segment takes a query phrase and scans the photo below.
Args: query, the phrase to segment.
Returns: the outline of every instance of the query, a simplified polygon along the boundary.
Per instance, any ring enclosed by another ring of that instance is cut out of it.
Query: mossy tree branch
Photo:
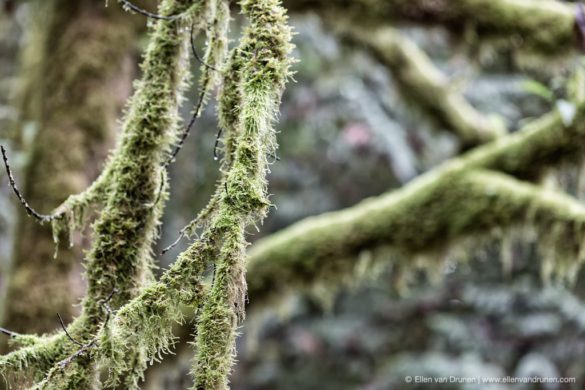
[[[254,303],[276,295],[288,286],[302,285],[326,277],[321,270],[338,269],[341,274],[351,272],[355,256],[362,250],[382,245],[389,245],[402,252],[416,253],[438,247],[445,242],[449,244],[472,232],[475,227],[484,232],[494,228],[533,222],[539,227],[539,219],[529,221],[525,218],[539,197],[552,195],[528,184],[517,182],[520,198],[506,186],[494,185],[494,190],[487,191],[483,186],[476,187],[477,194],[471,193],[475,181],[469,174],[483,169],[497,170],[522,179],[536,179],[542,170],[571,159],[577,161],[585,148],[583,141],[585,130],[582,119],[585,112],[581,107],[572,125],[565,128],[558,113],[552,112],[528,125],[523,130],[492,142],[453,160],[418,178],[404,188],[363,202],[348,209],[309,218],[255,243],[250,252],[249,274],[254,276],[249,279],[250,295]],[[554,203],[536,204],[548,208],[555,204],[560,207],[546,209],[552,214],[556,209],[569,228],[580,222],[582,205],[567,196],[556,195]],[[566,217],[571,209],[576,209],[575,220]],[[522,210],[519,200],[527,201]],[[573,243],[582,241],[576,235]],[[509,197],[510,205],[504,204]],[[495,181],[498,175],[491,174]],[[530,200],[530,194],[536,198]]]
[[[446,76],[441,73],[421,49],[413,42],[400,34],[400,32],[390,27],[374,29],[367,29],[348,22],[339,20],[333,25],[337,32],[347,40],[370,50],[387,67],[394,77],[402,94],[415,105],[420,107],[441,126],[457,135],[463,148],[468,148],[494,139],[506,133],[503,122],[494,116],[486,116],[471,106],[467,101],[450,83]]]
[[[195,381],[194,389],[227,389],[235,350],[236,328],[243,319],[247,291],[245,275],[245,245],[245,229],[248,225],[264,218],[270,203],[267,198],[267,156],[273,154],[276,145],[275,132],[272,126],[289,73],[291,44],[291,32],[288,26],[286,13],[278,0],[242,0],[241,5],[243,14],[249,18],[250,24],[245,28],[239,45],[234,51],[228,73],[238,73],[234,80],[225,84],[222,99],[236,102],[237,111],[219,120],[225,128],[228,141],[224,163],[224,188],[218,187],[222,192],[218,198],[210,202],[218,202],[210,225],[218,244],[214,282],[198,319],[196,365],[194,369]],[[227,107],[224,100],[220,107]]]
[[[474,30],[480,40],[494,36],[509,38],[514,37],[522,39],[524,48],[549,55],[554,55],[568,52],[572,49],[578,48],[581,40],[575,28],[576,5],[552,0],[537,1],[527,0],[441,0],[435,1],[415,0],[285,0],[285,6],[292,12],[316,11],[326,16],[332,12],[350,15],[373,24],[386,25],[390,22],[394,24],[401,21],[424,23],[440,23],[450,29],[459,30],[470,28]]]
[[[138,294],[140,288],[151,279],[152,262],[150,254],[166,193],[161,197],[161,201],[154,205],[160,186],[160,172],[176,133],[177,111],[180,93],[185,80],[184,59],[187,38],[180,20],[165,21],[155,24],[153,38],[145,56],[142,81],[137,85],[135,94],[130,103],[119,147],[110,159],[107,196],[104,209],[94,227],[94,241],[87,260],[88,294],[83,303],[83,313],[68,330],[73,336],[84,343],[89,342],[104,325],[103,301],[116,289],[110,306],[117,308]],[[95,380],[94,363],[85,355],[68,367],[50,371],[51,380],[42,384],[43,388],[89,385]],[[167,15],[183,13],[193,7],[194,1],[169,0],[162,3],[160,12]],[[58,344],[47,355],[54,364],[75,352],[75,347]],[[136,344],[127,358],[142,366],[143,344]],[[135,380],[133,374],[127,372],[130,384]],[[200,13],[184,17],[200,17]],[[11,360],[8,356],[3,365]]]
[[[305,220],[256,244],[250,253],[249,274],[249,286],[251,301],[256,304],[281,295],[286,291],[320,282],[340,283],[349,280],[355,271],[359,253],[383,246],[404,257],[403,262],[414,255],[439,253],[469,237],[488,234],[494,230],[528,226],[540,233],[539,239],[543,249],[555,248],[555,261],[544,265],[543,272],[547,277],[572,278],[583,261],[580,242],[585,231],[585,206],[569,196],[520,181],[500,173],[478,170],[466,170],[447,174],[377,198],[371,199],[349,209],[323,215]],[[391,256],[385,256],[384,261],[397,260]],[[551,237],[552,230],[558,232]]]
[[[269,205],[266,193],[267,156],[272,153],[275,146],[272,122],[275,118],[284,84],[289,75],[290,31],[285,13],[277,0],[242,1],[242,10],[251,20],[232,59],[240,71],[237,84],[227,84],[239,97],[238,118],[227,131],[235,138],[231,169],[224,171],[225,190],[211,200],[210,220],[201,239],[193,244],[162,277],[160,281],[145,286],[150,268],[150,250],[163,203],[159,201],[159,172],[167,166],[166,160],[175,132],[176,111],[183,78],[182,54],[185,41],[180,19],[165,16],[185,14],[193,1],[169,0],[162,3],[157,24],[143,66],[143,77],[129,106],[120,145],[110,160],[108,186],[104,209],[94,227],[95,240],[88,256],[87,272],[89,288],[81,316],[70,325],[66,333],[81,349],[67,347],[65,336],[61,334],[0,358],[0,368],[4,371],[31,365],[35,376],[47,374],[34,388],[75,388],[91,386],[96,380],[96,361],[111,373],[107,385],[115,387],[123,376],[126,388],[136,388],[148,362],[173,345],[171,324],[182,321],[180,305],[198,306],[204,302],[200,323],[199,354],[196,380],[198,388],[226,388],[232,361],[237,318],[243,314],[245,295],[245,227],[265,215]],[[194,21],[212,31],[212,45],[206,57],[221,62],[227,39],[227,2],[212,0],[195,4],[191,17],[206,19]],[[202,282],[203,270],[219,254],[214,283],[206,296]],[[218,321],[230,325],[218,330]],[[204,73],[203,81],[215,78]],[[215,340],[205,338],[213,333]],[[211,86],[212,80],[201,84]],[[210,20],[217,22],[210,28]]]
[[[166,16],[157,22],[143,68],[144,75],[130,104],[120,145],[112,158],[105,207],[95,226],[95,242],[88,256],[89,291],[82,315],[67,329],[86,349],[69,345],[63,333],[43,340],[30,339],[32,344],[0,359],[0,370],[34,365],[36,377],[47,374],[37,388],[86,388],[96,383],[96,365],[110,370],[110,385],[117,385],[124,375],[126,387],[135,389],[148,360],[172,346],[172,323],[183,321],[180,306],[199,307],[197,364],[194,369],[196,389],[226,389],[233,358],[236,328],[242,317],[246,295],[245,268],[245,227],[263,218],[269,205],[266,192],[266,158],[275,148],[272,125],[290,65],[290,31],[278,0],[242,0],[242,10],[250,20],[238,47],[232,52],[220,102],[220,124],[226,132],[221,184],[206,211],[202,237],[188,248],[158,282],[149,282],[150,250],[166,192],[159,198],[161,176],[176,130],[176,111],[183,78],[182,56],[185,40],[181,19],[167,16],[184,14],[194,2],[185,0],[165,0],[157,15]],[[367,248],[390,244],[403,252],[414,253],[442,246],[440,240],[454,241],[468,234],[484,232],[496,227],[511,227],[523,221],[539,228],[554,223],[562,227],[561,231],[578,242],[585,224],[585,208],[570,198],[511,178],[533,179],[546,167],[581,154],[583,146],[585,109],[580,107],[572,124],[566,127],[557,113],[547,115],[523,131],[488,144],[425,175],[403,189],[346,210],[311,219],[259,243],[252,253],[250,290],[257,300],[281,291],[284,286],[322,278],[332,268],[339,276],[352,268],[344,260]],[[498,6],[529,5],[521,0],[475,1],[461,0],[441,11],[472,12],[472,6],[486,6],[489,14],[497,14]],[[204,285],[202,274],[210,262],[216,266],[212,286]],[[354,4],[368,4],[374,13],[381,13],[386,5],[364,0]],[[398,10],[428,2],[394,2]],[[580,247],[558,247],[572,258]],[[205,9],[217,6],[217,1],[196,3]],[[537,37],[534,45],[547,46],[542,37]],[[206,15],[198,6],[192,17]],[[530,31],[525,20],[517,28]],[[112,297],[113,312],[104,305]],[[537,19],[545,16],[536,11]],[[68,362],[64,368],[57,362]],[[509,175],[486,170],[499,170]]]

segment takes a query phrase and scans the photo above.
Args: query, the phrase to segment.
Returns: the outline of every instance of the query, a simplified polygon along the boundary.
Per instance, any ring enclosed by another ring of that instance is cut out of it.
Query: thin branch
[[[194,57],[200,64],[209,69],[215,71],[220,72],[220,70],[208,64],[201,58],[197,52],[195,44],[195,24],[194,22],[191,26],[190,35],[190,40],[191,50]]]
[[[178,143],[161,168],[160,182],[156,197],[151,207],[156,206],[160,200],[161,195],[164,187],[164,173],[167,168],[172,164],[179,153],[182,149],[186,140],[190,134],[191,131],[200,113],[205,97],[205,91],[202,91],[199,96],[198,101],[195,107],[191,118],[188,124],[185,128],[181,135],[180,139]]]
[[[137,13],[152,19],[164,20],[169,21],[175,20],[181,17],[183,15],[181,14],[166,16],[152,13],[141,8],[135,5],[127,0],[119,0],[124,6],[133,11]]]
[[[83,347],[83,343],[80,342],[73,338],[68,331],[66,327],[62,318],[58,312],[57,315],[61,326],[66,335],[69,339],[73,343]]]
[[[66,368],[69,364],[71,364],[74,360],[88,351],[96,344],[97,340],[95,338],[86,344],[82,345],[80,349],[79,349],[74,353],[65,359],[57,363],[58,366],[62,369]]]
[[[33,209],[24,198],[24,197],[17,186],[7,157],[6,150],[3,145],[0,145],[0,148],[6,172],[8,176],[10,185],[22,206],[24,207],[28,215],[33,217],[42,223],[45,222],[49,222],[60,217],[60,214],[54,215],[48,214],[42,214]]]
[[[110,302],[114,295],[114,294],[118,292],[118,289],[114,287],[110,294],[104,299],[99,301],[100,303],[107,304]]]
[[[97,337],[92,338],[89,342],[85,344],[81,343],[73,338],[69,333],[66,328],[60,315],[58,314],[61,325],[65,333],[69,339],[81,347],[77,351],[65,359],[57,363],[57,364],[62,370],[69,365],[74,360],[88,351],[97,344]],[[112,311],[109,304],[115,293],[119,291],[115,287],[110,294],[104,299],[99,301],[103,306],[104,310],[106,313],[106,317],[102,325],[102,329],[107,326],[111,317]]]
[[[175,241],[161,251],[161,255],[164,255],[178,245],[181,240],[184,236],[185,230],[186,232],[186,226],[179,231],[179,234]]]
[[[197,118],[200,116],[207,91],[206,85],[201,87],[203,87],[195,106],[193,114],[188,124],[182,134],[179,142],[165,164],[164,168],[168,167],[174,160],[184,145],[184,143],[189,135],[194,124]],[[190,44],[193,57],[202,65],[210,70],[219,72],[220,70],[206,63],[198,54],[195,45],[195,23],[191,24],[190,37]],[[215,149],[214,150],[214,156],[216,156]],[[216,140],[216,149],[217,147],[217,138]]]
[[[194,108],[193,113],[189,122],[182,133],[179,141],[165,163],[162,168],[164,170],[174,162],[176,157],[182,149],[197,119],[200,115],[204,104],[207,91],[206,86],[203,86],[202,90],[199,95],[198,100]],[[218,71],[220,70],[206,63],[198,54],[195,45],[195,23],[191,24],[190,37],[190,44],[192,53],[195,59],[205,67],[212,71]],[[155,201],[153,202],[153,206],[157,204],[162,193],[164,182],[161,177],[161,183]],[[214,154],[216,160],[217,160],[216,151],[218,140],[216,139]]]
[[[206,91],[204,90],[200,93],[197,104],[195,106],[193,114],[188,124],[183,132],[179,141],[175,148],[165,163],[163,168],[167,168],[174,160],[183,147],[186,140],[190,133],[192,128],[200,114],[201,109],[203,105],[205,98]]]
[[[213,152],[213,156],[216,161],[219,159],[217,151],[218,149],[219,144],[223,129],[220,127],[216,135]]]
[[[104,299],[99,301],[103,306],[106,312],[106,318],[104,322],[104,328],[108,323],[110,319],[112,312],[112,310],[109,304],[114,295],[114,294],[118,292],[118,289],[114,287],[111,293]]]
[[[197,228],[197,226],[207,220],[215,208],[217,204],[218,200],[218,193],[219,189],[223,187],[220,183],[217,188],[215,193],[205,208],[191,221],[184,227],[180,230],[177,239],[172,243],[161,251],[161,256],[167,253],[177,245],[186,234],[188,232],[192,231]]]
[[[12,338],[20,336],[19,335],[19,334],[15,332],[14,332],[2,327],[0,327],[0,333],[4,334]]]
[[[460,92],[454,89],[449,79],[441,72],[437,68],[423,50],[419,48],[417,44],[404,36],[398,31],[390,27],[374,29],[360,26],[350,20],[336,19],[334,26],[339,34],[346,40],[366,48],[384,64],[392,73],[402,94],[425,112],[427,116],[435,120],[441,126],[454,133],[460,140],[464,149],[484,143],[507,133],[502,121],[497,119],[492,115],[486,115],[475,109]]]

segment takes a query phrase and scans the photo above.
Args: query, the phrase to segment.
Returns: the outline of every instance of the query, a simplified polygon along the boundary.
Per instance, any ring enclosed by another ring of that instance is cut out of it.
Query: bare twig
[[[164,164],[162,168],[164,170],[174,162],[176,157],[182,149],[186,140],[188,137],[198,117],[200,116],[205,98],[206,91],[204,88],[200,93],[196,104],[194,108],[193,113],[189,122],[182,133],[178,143]],[[194,36],[195,26],[193,23],[191,27],[190,38],[191,48],[194,58],[204,66],[212,70],[217,70],[217,69],[209,65],[202,60],[198,54],[195,47]],[[153,208],[157,204],[160,199],[164,184],[162,177],[163,173],[161,171],[161,181],[155,201],[152,204]]]
[[[69,339],[81,347],[77,351],[65,359],[57,363],[60,368],[63,369],[69,365],[74,360],[88,351],[95,346],[97,342],[97,338],[95,337],[85,344],[81,343],[73,338],[68,332],[66,328],[60,315],[58,314],[62,327],[66,334]],[[111,316],[112,311],[109,303],[113,297],[116,292],[117,294],[118,289],[114,287],[111,293],[104,299],[99,301],[103,306],[106,313],[106,317],[102,325],[102,328],[107,326]]]
[[[163,168],[166,168],[173,162],[180,151],[184,145],[185,142],[190,133],[192,128],[200,114],[203,104],[205,97],[206,90],[202,90],[200,94],[192,116],[188,124],[183,132],[179,141],[175,148],[165,163]]]
[[[71,336],[66,327],[62,318],[58,312],[57,315],[60,322],[61,326],[69,340],[75,344],[79,345],[79,346],[83,347],[84,344],[78,341]]]
[[[70,364],[78,357],[82,355],[88,351],[96,344],[97,340],[95,338],[88,342],[88,343],[81,346],[81,348],[71,355],[65,359],[57,363],[60,368],[63,369],[67,367]]]
[[[191,24],[190,36],[190,40],[191,50],[194,57],[199,63],[213,71],[217,71],[219,72],[220,70],[206,63],[198,54],[195,45],[195,24]]]
[[[213,152],[214,160],[216,160],[216,162],[219,158],[217,152],[219,144],[220,139],[222,134],[222,128],[219,128],[216,137]]]
[[[54,215],[50,214],[42,214],[33,209],[24,198],[24,197],[17,186],[7,157],[6,150],[3,145],[0,145],[0,148],[6,172],[7,173],[10,185],[22,206],[24,207],[28,215],[33,217],[42,223],[45,222],[49,222],[62,216],[62,214],[58,214]]]
[[[4,334],[12,338],[19,336],[19,334],[17,333],[4,328],[0,327],[0,333]]]
[[[127,0],[119,0],[124,6],[133,11],[137,13],[152,19],[165,20],[170,21],[175,20],[182,16],[181,14],[166,16],[152,13],[141,8],[135,5]]]
[[[118,292],[118,290],[115,286],[108,296],[105,299],[98,301],[104,304],[108,304],[111,300],[113,298],[114,294]]]
[[[114,294],[118,292],[118,289],[114,287],[111,293],[104,299],[99,301],[100,302],[101,302],[106,312],[106,318],[104,322],[104,328],[108,323],[112,313],[112,310],[109,304],[114,295]]]
[[[168,246],[161,251],[161,255],[163,255],[165,254],[176,246],[181,240],[184,236],[185,230],[186,232],[186,227],[179,231],[179,234],[176,240]]]
[[[195,218],[179,231],[179,235],[175,241],[161,251],[162,256],[175,247],[186,234],[189,231],[191,231],[198,226],[208,219],[211,213],[212,213],[216,206],[218,198],[217,195],[217,189],[215,194],[212,198],[208,204]]]

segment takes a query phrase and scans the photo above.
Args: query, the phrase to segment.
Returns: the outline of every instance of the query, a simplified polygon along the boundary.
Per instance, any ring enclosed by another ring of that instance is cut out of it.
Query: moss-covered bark
[[[132,48],[137,24],[122,22],[120,10],[87,0],[74,2],[58,0],[36,2],[30,22],[32,33],[23,57],[24,79],[22,128],[33,122],[37,131],[23,179],[26,196],[29,202],[41,211],[48,211],[59,205],[68,195],[82,191],[94,177],[114,138],[117,117],[130,91],[132,71]],[[80,271],[79,262],[82,256],[80,239],[74,248],[60,247],[58,258],[54,259],[55,246],[50,229],[29,218],[23,211],[18,225],[12,270],[6,295],[3,322],[6,327],[21,332],[47,332],[57,328],[56,312],[60,313],[69,322],[74,311],[73,305],[85,290],[78,275]]]
[[[412,254],[436,250],[470,234],[489,231],[493,228],[535,223],[536,228],[547,229],[553,221],[565,226],[572,238],[569,242],[580,242],[582,210],[583,206],[569,197],[541,191],[535,187],[491,174],[483,177],[495,179],[492,186],[487,179],[479,182],[474,171],[485,169],[498,170],[522,179],[535,179],[543,169],[567,159],[577,158],[585,148],[582,141],[585,130],[582,120],[583,111],[582,107],[572,126],[564,127],[557,112],[549,114],[531,124],[522,131],[492,142],[449,162],[417,179],[402,189],[363,202],[351,208],[306,219],[282,231],[257,242],[250,251],[249,274],[249,285],[251,301],[256,303],[291,286],[305,285],[321,279],[341,279],[351,273],[357,255],[363,250],[387,245],[400,252]],[[539,212],[549,215],[548,220],[540,219]],[[573,262],[579,261],[575,254]]]
[[[451,29],[461,30],[465,28],[472,28],[480,38],[492,36],[517,37],[523,40],[523,47],[547,54],[556,54],[568,51],[577,47],[579,40],[574,28],[576,5],[547,0],[540,1],[524,0],[439,0],[435,1],[419,0],[287,0],[284,5],[292,12],[316,11],[325,14],[338,12],[345,16],[350,15],[358,20],[365,20],[369,23],[383,25],[390,22],[409,21],[427,23],[441,23]]]
[[[585,207],[576,199],[523,182],[499,173],[472,170],[446,175],[413,188],[407,188],[376,199],[368,200],[353,208],[308,219],[258,243],[250,253],[249,280],[250,300],[255,304],[265,302],[267,298],[276,297],[291,289],[310,285],[316,282],[340,283],[352,278],[360,252],[383,246],[406,257],[403,262],[414,255],[438,253],[467,237],[489,234],[495,228],[508,229],[514,227],[532,226],[539,234],[544,248],[554,248],[556,260],[543,269],[545,276],[572,277],[577,265],[581,263],[579,242],[585,230]],[[397,259],[388,255],[385,260]],[[555,229],[559,234],[550,236]]]

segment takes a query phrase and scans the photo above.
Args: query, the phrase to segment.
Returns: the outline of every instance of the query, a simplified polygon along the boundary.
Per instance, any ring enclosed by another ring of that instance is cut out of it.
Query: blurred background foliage
[[[238,343],[238,364],[232,379],[233,389],[405,389],[404,376],[520,376],[577,377],[577,383],[570,386],[542,385],[542,389],[583,388],[585,381],[585,311],[583,282],[571,287],[542,283],[533,240],[524,230],[469,244],[445,255],[442,264],[429,275],[416,271],[407,289],[398,289],[398,271],[389,267],[366,272],[356,267],[356,280],[341,288],[318,287],[307,293],[293,293],[271,307],[255,307],[249,314]],[[459,152],[458,139],[401,93],[390,71],[365,48],[346,42],[329,32],[318,15],[293,15],[296,50],[295,82],[289,84],[284,97],[279,124],[279,160],[271,167],[270,190],[275,207],[259,232],[251,232],[252,241],[306,217],[354,205],[362,199],[397,188]],[[562,86],[576,59],[567,58],[542,60],[525,54],[509,43],[479,42],[468,36],[455,37],[443,28],[405,25],[399,31],[416,42],[477,110],[498,115],[512,132],[524,122],[553,109],[566,94]],[[174,240],[177,233],[208,200],[214,189],[219,164],[212,158],[216,130],[213,103],[207,109],[171,171],[172,191],[159,246],[163,247]],[[14,132],[17,113],[10,101],[19,87],[17,52],[27,43],[22,37],[28,10],[26,3],[0,15],[0,140],[9,142],[17,156],[13,162],[18,174],[26,162],[27,141],[32,135]],[[184,389],[192,352],[184,349],[158,369],[152,369],[145,388]],[[16,209],[4,174],[0,191],[0,283],[4,282],[10,255]],[[573,191],[581,170],[569,167],[549,177],[549,182]],[[166,268],[185,243],[161,258],[161,268]],[[186,118],[198,93],[193,87],[182,112]],[[477,388],[456,385],[441,388]]]

